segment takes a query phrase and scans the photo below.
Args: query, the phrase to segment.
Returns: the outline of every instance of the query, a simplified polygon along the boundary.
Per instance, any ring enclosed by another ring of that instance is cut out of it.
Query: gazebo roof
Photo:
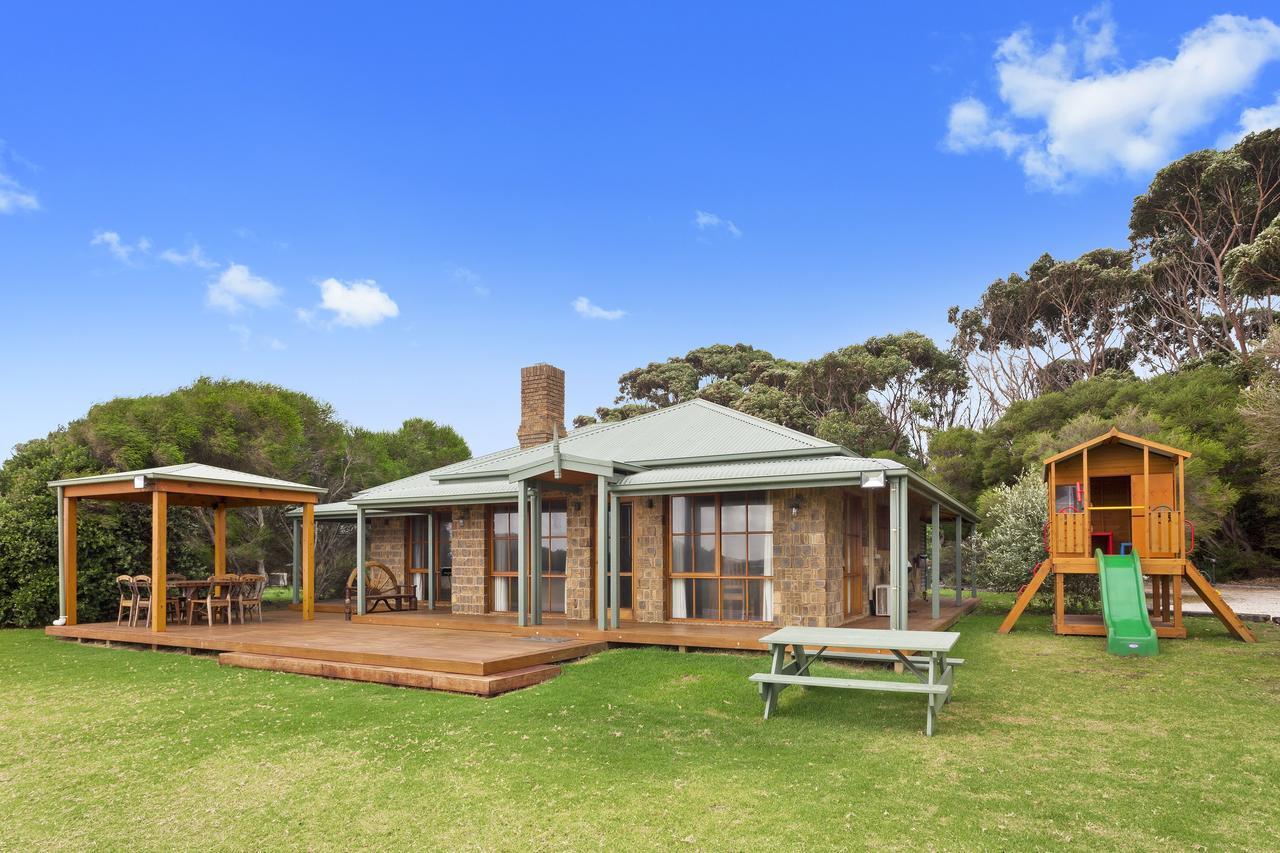
[[[328,489],[199,463],[184,463],[173,465],[50,481],[49,487],[61,487],[65,496],[119,500],[147,501],[151,492],[162,491],[170,493],[174,503],[201,505],[224,503],[231,505],[251,505],[285,503],[313,503]]]

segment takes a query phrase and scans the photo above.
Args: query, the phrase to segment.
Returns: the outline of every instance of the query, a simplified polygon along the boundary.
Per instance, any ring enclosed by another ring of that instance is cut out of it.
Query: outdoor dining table
[[[933,736],[938,709],[951,700],[955,668],[965,661],[948,656],[961,634],[954,632],[886,630],[790,626],[762,637],[760,642],[770,645],[772,662],[770,672],[750,675],[750,681],[758,683],[764,703],[764,716],[767,720],[777,708],[779,693],[788,686],[835,688],[923,694],[927,697],[926,735]],[[822,659],[870,663],[899,663],[916,681],[903,681],[808,675],[813,662]],[[869,649],[878,651],[829,651],[833,648],[850,650]],[[787,660],[787,648],[792,649],[791,660]]]
[[[203,592],[215,584],[228,582],[228,575],[222,575],[199,579],[185,579],[168,581],[165,586],[170,590],[176,590],[181,600],[182,612],[185,613],[188,602],[194,598],[197,599],[205,597]]]

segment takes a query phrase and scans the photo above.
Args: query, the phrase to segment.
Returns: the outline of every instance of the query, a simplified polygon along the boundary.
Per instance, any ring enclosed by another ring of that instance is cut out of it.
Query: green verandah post
[[[613,629],[618,629],[620,625],[620,552],[619,542],[620,504],[618,496],[611,492],[609,510],[609,530],[608,541],[609,547],[610,595],[611,625]]]
[[[931,613],[933,620],[940,618],[941,549],[942,539],[940,505],[936,500],[932,505],[931,532]]]
[[[357,506],[356,515],[356,543],[357,615],[366,615],[366,533],[365,529],[366,523],[365,509],[361,506]]]
[[[904,538],[901,531],[905,525],[901,507],[900,494],[905,491],[905,480],[901,477],[893,477],[889,479],[890,495],[889,505],[890,549],[890,630],[900,630],[904,628],[901,617],[900,599],[906,597],[903,589],[904,547]]]
[[[518,578],[517,583],[517,593],[518,625],[522,627],[528,624],[529,603],[527,574],[528,570],[527,552],[529,539],[528,535],[529,507],[529,490],[525,480],[519,480],[518,485],[518,525],[517,544],[518,548],[517,563]]]
[[[434,610],[436,603],[436,590],[435,586],[436,566],[436,551],[435,547],[436,517],[435,512],[428,512],[426,520],[427,546],[427,558],[426,562],[427,574],[426,578],[427,606],[429,610]]]
[[[65,546],[64,531],[63,486],[56,486],[57,517],[58,557],[58,587],[59,615],[60,619],[65,620],[67,616],[66,581],[66,563],[64,550]]]
[[[607,478],[603,475],[597,475],[596,540],[597,544],[596,553],[597,560],[596,575],[596,603],[597,629],[603,631],[606,627],[606,614],[607,604],[605,594],[609,552],[606,546],[608,535],[609,494]]]
[[[530,551],[532,561],[531,608],[531,620],[534,625],[542,624],[543,609],[542,605],[543,573],[542,548],[542,518],[541,485],[535,481],[533,487],[530,529],[533,541]]]

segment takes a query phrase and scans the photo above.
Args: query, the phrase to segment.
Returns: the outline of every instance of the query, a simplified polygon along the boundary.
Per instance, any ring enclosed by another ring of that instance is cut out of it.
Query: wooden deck
[[[688,649],[763,651],[768,648],[758,640],[773,630],[770,626],[693,623],[648,623],[624,621],[618,630],[599,631],[592,622],[547,617],[540,626],[517,627],[514,614],[470,616],[426,609],[358,616],[349,621],[318,606],[315,620],[306,623],[295,610],[267,610],[262,623],[207,626],[172,625],[159,634],[144,627],[117,626],[114,622],[46,627],[49,636],[113,644],[219,653],[219,661],[226,665],[485,695],[494,695],[544,681],[560,673],[559,663],[593,654],[611,645],[652,645]],[[965,599],[958,608],[952,600],[942,606],[940,618],[931,619],[927,602],[913,602],[908,612],[910,630],[945,630],[977,605],[977,599]],[[862,617],[844,627],[888,628],[888,618]]]
[[[354,624],[336,615],[320,613],[314,621],[304,623],[294,611],[267,611],[261,624],[174,626],[159,634],[144,627],[121,627],[112,622],[45,628],[48,635],[93,641],[229,653],[223,663],[414,686],[425,686],[491,695],[502,683],[523,686],[558,674],[558,662],[587,656],[605,648],[605,643],[570,639],[553,640],[490,632],[447,630],[408,631],[392,626]]]
[[[417,611],[385,612],[353,617],[353,624],[374,625],[502,633],[517,636],[562,638],[619,645],[655,645],[668,647],[731,650],[768,650],[758,639],[775,629],[771,626],[754,624],[744,625],[669,622],[651,623],[624,620],[618,629],[599,630],[594,622],[546,616],[542,625],[519,627],[514,614],[462,615],[443,610],[431,611],[421,608]],[[939,619],[933,619],[927,602],[914,602],[909,606],[908,625],[909,630],[945,630],[977,606],[978,599],[966,598],[958,608],[953,599],[942,605]],[[889,629],[888,617],[866,616],[853,620],[841,627]]]

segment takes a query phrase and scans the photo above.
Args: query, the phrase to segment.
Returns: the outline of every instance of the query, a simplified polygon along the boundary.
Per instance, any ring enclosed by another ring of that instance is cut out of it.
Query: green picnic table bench
[[[750,675],[750,681],[759,684],[766,720],[776,711],[779,693],[790,686],[867,690],[925,695],[927,702],[926,734],[931,737],[935,731],[938,709],[951,700],[955,668],[963,664],[964,660],[947,656],[961,635],[955,632],[902,631],[838,628],[814,628],[794,626],[780,629],[760,639],[771,648],[772,665],[770,672]],[[809,669],[814,662],[822,659],[859,662],[900,663],[906,672],[915,677],[915,681],[901,681],[808,675]],[[834,649],[882,649],[876,652],[830,651]],[[792,649],[791,660],[787,660],[787,647]]]

